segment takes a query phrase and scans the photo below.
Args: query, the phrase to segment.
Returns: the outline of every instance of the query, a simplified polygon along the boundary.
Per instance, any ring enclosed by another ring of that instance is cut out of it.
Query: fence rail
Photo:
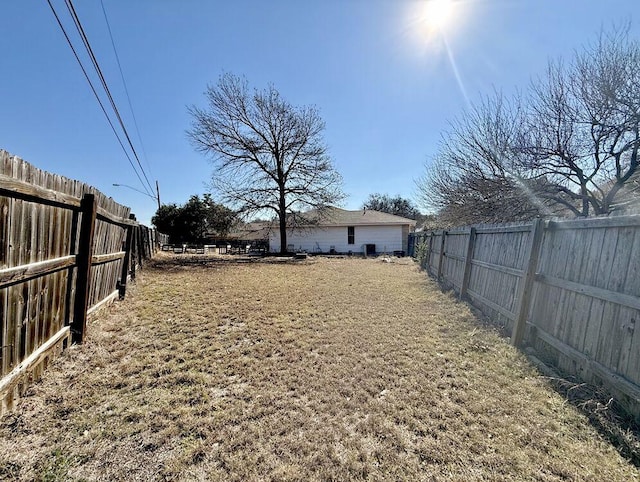
[[[127,280],[135,277],[136,268],[153,255],[160,237],[155,231],[137,223],[128,208],[118,204],[89,185],[41,170],[0,149],[0,414],[11,407],[33,379],[37,379],[50,360],[66,346],[69,341],[82,342],[85,336],[87,315],[115,297],[125,297]]]
[[[525,344],[535,348],[541,356],[561,369],[585,381],[603,384],[636,419],[640,420],[640,329],[637,322],[640,318],[640,215],[565,221],[538,221],[496,226],[474,226],[453,231],[436,231],[414,234],[410,239],[410,252],[428,272],[446,287],[451,288],[511,333],[512,343],[517,346]]]

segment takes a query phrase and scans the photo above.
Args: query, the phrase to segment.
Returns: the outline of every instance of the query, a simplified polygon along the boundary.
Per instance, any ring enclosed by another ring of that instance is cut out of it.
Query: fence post
[[[152,246],[151,229],[147,227],[145,227],[145,231],[146,249],[147,259],[151,259],[152,257]]]
[[[119,285],[119,299],[121,300],[125,298],[126,293],[126,289],[127,279],[129,275],[129,267],[131,260],[132,249],[133,233],[134,226],[130,225],[126,229],[125,255],[123,261],[121,272],[121,277]]]
[[[148,253],[148,246],[149,242],[148,235],[148,229],[145,225],[142,229],[143,234],[142,238],[143,244],[143,256],[146,261],[149,258]]]
[[[136,273],[136,268],[138,248],[138,236],[139,226],[134,226],[132,230],[132,240],[130,260],[130,271],[131,279],[135,281]],[[131,219],[135,220],[135,216]]]
[[[75,296],[73,321],[70,327],[73,342],[78,343],[83,343],[86,330],[87,313],[91,280],[91,268],[97,207],[97,203],[93,194],[87,193],[83,197],[81,202],[80,211],[82,216],[80,227],[78,252],[76,256],[77,275],[76,278],[76,292]]]
[[[429,240],[427,253],[426,260],[426,269],[428,273],[431,273],[431,257],[433,249],[433,231],[431,231],[428,236],[429,236]]]
[[[136,227],[137,245],[137,250],[138,264],[141,268],[143,267],[144,253],[144,247],[143,228],[141,224]]]
[[[531,229],[531,239],[527,258],[528,262],[523,276],[520,283],[518,292],[516,316],[512,332],[511,341],[512,345],[517,346],[521,346],[523,339],[529,310],[531,303],[531,296],[542,243],[544,228],[543,220],[537,219],[533,222]]]
[[[74,307],[74,303],[72,303],[72,296],[74,289],[74,274],[73,269],[68,272],[66,293],[65,298],[65,307],[64,322],[65,326],[69,326],[72,319]],[[78,239],[78,233],[79,211],[74,209],[72,216],[71,234],[68,255],[77,255],[78,251],[78,247],[77,243]]]
[[[446,235],[447,231],[443,230],[441,239],[439,257],[438,263],[437,278],[439,280],[441,280],[443,268],[444,260],[444,255],[445,243]]]
[[[470,228],[469,236],[466,253],[464,271],[459,296],[460,299],[464,299],[466,297],[469,284],[470,280],[470,275],[471,271],[474,248],[476,236],[476,230],[475,226]]]

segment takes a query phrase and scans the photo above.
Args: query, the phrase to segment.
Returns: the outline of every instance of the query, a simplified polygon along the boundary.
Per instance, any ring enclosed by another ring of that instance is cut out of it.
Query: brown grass
[[[89,325],[88,343],[70,348],[29,392],[16,411],[0,422],[0,478],[22,480],[626,480],[640,480],[640,473],[592,428],[587,419],[549,386],[518,352],[494,331],[478,324],[467,308],[439,290],[410,260],[313,259],[294,263],[281,261],[236,263],[188,256],[159,258],[124,302],[115,304]]]

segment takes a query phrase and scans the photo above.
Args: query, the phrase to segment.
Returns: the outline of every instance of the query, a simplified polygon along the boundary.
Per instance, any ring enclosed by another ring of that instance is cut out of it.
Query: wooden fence
[[[114,298],[125,296],[127,280],[134,277],[136,268],[153,255],[159,240],[156,232],[137,223],[127,207],[121,205],[86,184],[43,171],[0,149],[0,414],[9,409],[33,379],[37,379],[50,360],[64,348],[69,341],[82,342],[86,332],[86,316]]]
[[[513,345],[526,345],[535,349],[539,357],[581,380],[605,386],[627,410],[640,420],[640,313],[640,215],[565,221],[546,221],[494,226],[475,226],[448,231],[417,233],[410,238],[410,252],[429,273],[509,331]]]

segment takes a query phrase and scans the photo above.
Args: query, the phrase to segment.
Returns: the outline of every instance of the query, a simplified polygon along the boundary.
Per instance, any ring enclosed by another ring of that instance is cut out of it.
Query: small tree
[[[278,218],[282,253],[286,252],[287,226],[301,217],[291,214],[310,209],[316,209],[340,202],[344,197],[341,177],[332,164],[322,135],[325,125],[315,107],[295,107],[283,99],[273,85],[262,91],[250,91],[246,81],[231,74],[224,74],[216,86],[209,86],[205,94],[208,106],[204,109],[193,106],[189,108],[193,123],[188,135],[198,150],[212,157],[215,168],[211,184],[224,201],[243,214],[270,212]]]
[[[204,194],[203,203],[205,207],[205,220],[208,232],[215,232],[218,236],[222,237],[226,236],[238,221],[237,213],[223,205],[214,202],[210,194]]]
[[[202,200],[198,195],[194,195],[183,205],[179,206],[175,204],[164,205],[159,208],[156,215],[152,218],[152,222],[160,232],[168,234],[172,243],[199,243],[203,241],[208,233],[214,232],[221,236],[226,235],[235,223],[237,218],[234,212],[223,205],[215,203],[210,194],[205,194]]]
[[[369,196],[362,206],[364,208],[404,217],[410,219],[416,220],[420,215],[419,210],[415,207],[411,201],[400,196],[392,197],[386,194],[373,193]]]
[[[176,235],[178,231],[176,224],[179,214],[180,208],[174,203],[169,204],[163,204],[157,211],[151,220],[152,224],[156,227],[158,231],[169,236],[170,243],[175,243],[179,242]]]
[[[180,240],[187,243],[197,243],[203,240],[207,231],[207,220],[206,205],[197,195],[193,195],[180,209],[176,222],[176,226]]]

